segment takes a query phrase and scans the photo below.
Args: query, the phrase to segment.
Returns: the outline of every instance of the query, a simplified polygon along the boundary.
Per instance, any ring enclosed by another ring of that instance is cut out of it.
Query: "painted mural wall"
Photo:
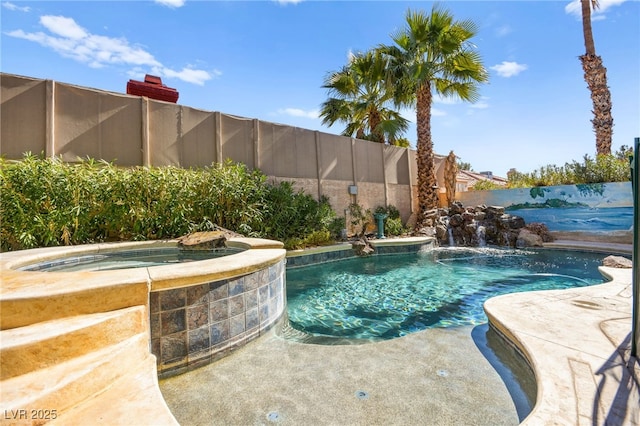
[[[627,235],[632,234],[633,216],[633,196],[631,182],[617,182],[612,183],[586,184],[485,191],[470,191],[457,194],[457,199],[466,206],[485,205],[503,206],[509,213],[523,217],[526,223],[539,222],[544,223],[550,231],[592,234],[614,234]]]

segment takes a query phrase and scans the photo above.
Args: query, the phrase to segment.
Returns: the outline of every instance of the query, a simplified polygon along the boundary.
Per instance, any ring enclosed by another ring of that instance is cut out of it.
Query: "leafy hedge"
[[[574,161],[563,166],[549,165],[540,168],[530,173],[523,173],[515,172],[509,173],[507,188],[514,188],[582,184],[613,182],[624,182],[630,180],[630,165],[629,158],[632,154],[632,150],[623,145],[619,151],[610,155],[597,155],[595,159],[588,155],[584,155],[582,162]],[[477,184],[475,189],[494,189],[492,188],[479,188]]]
[[[217,225],[250,236],[303,242],[309,238],[316,244],[327,243],[338,236],[340,224],[326,199],[318,201],[300,191],[296,192],[290,183],[268,184],[265,175],[259,171],[247,169],[245,165],[228,162],[199,169],[184,169],[173,167],[153,167],[119,168],[110,163],[88,160],[75,164],[64,163],[60,160],[26,155],[21,161],[13,162],[0,159],[0,238],[2,251],[39,247],[125,240],[142,240],[175,238],[192,232],[212,229]]]

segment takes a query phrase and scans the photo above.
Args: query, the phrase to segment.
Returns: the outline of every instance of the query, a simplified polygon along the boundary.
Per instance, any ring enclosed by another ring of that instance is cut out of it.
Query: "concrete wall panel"
[[[285,176],[297,178],[317,178],[317,162],[315,138],[316,132],[300,128],[265,122],[259,122],[259,167],[265,174],[277,176]]]
[[[230,159],[234,162],[238,162],[246,164],[249,168],[253,169],[254,165],[254,141],[253,120],[236,116],[221,114],[221,129],[222,139],[221,143],[222,149],[222,161]]]
[[[355,140],[355,155],[357,174],[356,174],[358,182],[369,182],[384,183],[384,172],[383,153],[384,145],[379,143],[374,143],[369,141]]]
[[[349,138],[323,133],[318,133],[319,137],[320,153],[320,163],[321,179],[336,180],[341,180],[352,181],[353,177],[351,145]]]
[[[408,185],[410,176],[409,177],[408,153],[408,149],[392,146],[384,146],[384,159],[386,178],[387,184],[397,184]]]
[[[215,117],[213,113],[182,106],[182,118],[181,129],[182,137],[180,142],[181,162],[181,167],[203,167],[212,165],[216,161],[215,150]]]
[[[27,78],[5,74],[0,74],[1,83],[0,98],[0,154],[8,159],[20,159],[26,151],[37,155],[45,153],[46,141],[46,119],[47,115],[46,106],[46,81],[42,80]]]
[[[149,145],[151,165],[156,166],[180,166],[182,158],[181,139],[181,131],[180,127],[181,119],[181,106],[166,102],[149,100],[148,104],[149,138]]]
[[[54,146],[57,154],[65,161],[71,162],[87,157],[112,161],[119,165],[128,166],[141,164],[141,129],[140,100],[133,98],[96,90],[92,90],[64,84],[56,84],[54,106],[55,116],[53,122]]]

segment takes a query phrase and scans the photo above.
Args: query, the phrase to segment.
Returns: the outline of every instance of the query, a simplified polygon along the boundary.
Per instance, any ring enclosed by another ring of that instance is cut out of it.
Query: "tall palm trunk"
[[[386,142],[384,136],[379,127],[381,122],[380,114],[376,111],[371,111],[370,114],[369,121],[371,140],[377,142],[382,143]]]
[[[603,66],[601,57],[597,55],[596,56],[591,24],[591,5],[597,6],[597,0],[581,0],[582,11],[583,31],[586,53],[579,57],[581,61],[584,72],[584,77],[590,91],[593,105],[593,111],[594,117],[591,121],[593,125],[596,136],[596,150],[597,154],[611,154],[611,150],[613,127],[613,120],[611,112],[612,105],[610,91],[607,85],[606,68]]]
[[[417,134],[417,175],[419,208],[417,222],[419,226],[425,226],[426,212],[439,206],[437,183],[435,175],[433,145],[431,131],[431,114],[432,96],[430,83],[426,82],[419,87],[416,94],[416,112]]]
[[[449,207],[452,205],[455,200],[456,190],[456,185],[457,175],[458,169],[456,161],[456,157],[453,151],[451,151],[445,160],[444,176],[444,180],[446,192],[447,203]]]

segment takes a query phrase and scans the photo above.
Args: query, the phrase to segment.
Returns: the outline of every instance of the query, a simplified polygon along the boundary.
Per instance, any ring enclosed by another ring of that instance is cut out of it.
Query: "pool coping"
[[[490,326],[518,349],[533,369],[538,387],[536,403],[532,411],[521,424],[526,425],[551,424],[615,424],[638,425],[640,421],[640,407],[637,403],[640,398],[640,365],[637,359],[630,357],[630,340],[632,301],[632,269],[600,267],[600,271],[609,281],[603,284],[566,290],[554,290],[517,293],[493,297],[485,302],[484,307]],[[545,245],[546,248],[596,251],[606,253],[629,254],[632,248],[628,245],[575,241],[558,241]]]
[[[288,250],[286,254],[287,262],[287,269],[291,269],[301,267],[361,257],[356,251],[354,241],[349,241],[331,245],[314,247],[309,248]],[[437,245],[436,239],[432,237],[407,237],[399,238],[372,239],[368,241],[373,249],[373,252],[365,256],[373,256],[397,254],[416,252],[426,246],[433,247]]]
[[[0,253],[0,270],[2,277],[0,288],[0,330],[16,328],[64,317],[102,312],[141,305],[149,306],[149,292],[187,287],[194,284],[236,278],[274,265],[285,258],[286,253],[281,242],[251,238],[232,238],[227,242],[231,246],[247,249],[232,255],[201,261],[150,267],[101,271],[49,272],[39,271],[24,271],[17,268],[59,257],[64,254],[70,255],[93,252],[107,252],[122,248],[146,248],[175,246],[178,240],[164,240],[136,242],[102,243],[89,245],[40,248],[30,250]]]

